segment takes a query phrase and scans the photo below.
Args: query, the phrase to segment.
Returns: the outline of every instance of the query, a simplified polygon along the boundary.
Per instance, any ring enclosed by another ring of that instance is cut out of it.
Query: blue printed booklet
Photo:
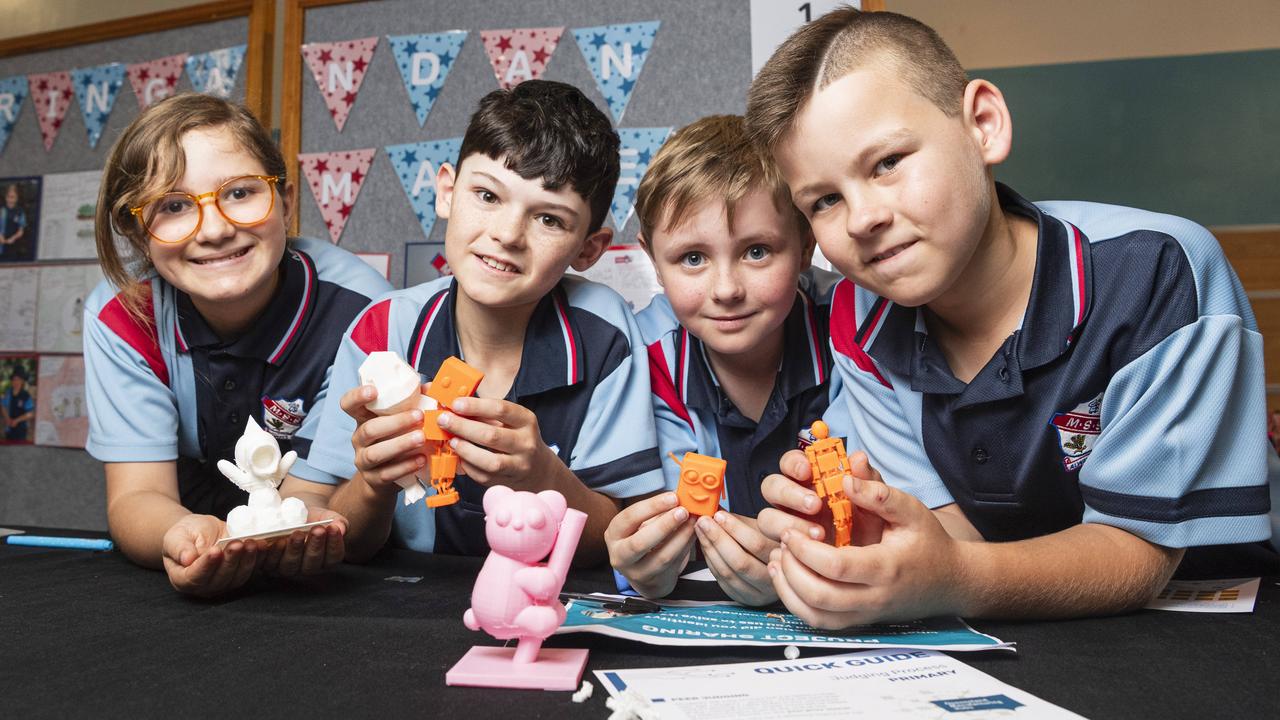
[[[781,610],[751,608],[730,603],[706,603],[686,601],[657,601],[662,610],[640,614],[619,608],[622,596],[597,595],[590,598],[573,599],[568,606],[566,621],[557,633],[590,632],[658,645],[727,646],[795,646],[834,649],[899,648],[946,651],[1015,650],[1013,644],[976,631],[959,618],[934,618],[898,623],[856,626],[840,631],[817,630],[794,615]]]

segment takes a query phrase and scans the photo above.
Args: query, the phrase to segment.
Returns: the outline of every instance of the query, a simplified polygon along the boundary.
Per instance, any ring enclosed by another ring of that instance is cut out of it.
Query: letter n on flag
[[[301,51],[310,69],[337,129],[341,133],[358,93],[378,42],[378,36],[366,38],[326,43],[310,43],[302,46]]]

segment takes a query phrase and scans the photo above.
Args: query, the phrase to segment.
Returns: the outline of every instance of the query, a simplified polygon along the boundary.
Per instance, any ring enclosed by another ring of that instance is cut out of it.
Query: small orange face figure
[[[444,361],[430,385],[427,394],[438,402],[440,406],[448,408],[459,398],[473,395],[483,378],[483,373],[455,357],[450,357]]]
[[[725,460],[687,451],[680,463],[680,477],[677,489],[678,502],[692,515],[711,516],[718,510],[724,484],[724,480],[727,464]]]

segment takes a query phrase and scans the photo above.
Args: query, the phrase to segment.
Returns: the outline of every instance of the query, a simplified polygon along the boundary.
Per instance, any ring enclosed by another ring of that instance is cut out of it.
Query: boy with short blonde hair
[[[752,83],[746,121],[755,140],[772,153],[826,256],[848,278],[833,293],[831,331],[839,391],[828,414],[845,417],[853,472],[844,485],[861,516],[880,535],[856,547],[834,548],[809,537],[816,524],[779,509],[761,512],[760,528],[783,544],[768,566],[780,597],[792,611],[819,627],[936,615],[1055,617],[1107,613],[1142,607],[1201,546],[1256,543],[1268,538],[1261,339],[1243,290],[1211,234],[1181,218],[1092,203],[1031,203],[994,181],[992,169],[1011,151],[1013,121],[999,89],[985,80],[970,80],[937,33],[909,17],[844,8],[804,26],[782,45]],[[804,458],[789,454],[763,487],[766,500],[803,516],[818,508]]]
[[[747,141],[740,116],[711,116],[676,132],[657,153],[638,189],[636,209],[641,225],[641,242],[651,257],[665,292],[638,316],[649,350],[653,402],[668,491],[678,488],[678,459],[690,451],[726,459],[727,470],[720,510],[709,517],[691,518],[670,491],[637,503],[618,514],[606,535],[614,565],[640,592],[653,597],[669,593],[696,539],[713,574],[731,598],[753,605],[776,600],[765,566],[774,544],[755,529],[755,515],[766,506],[759,485],[785,452],[802,442],[808,425],[826,410],[830,357],[826,348],[825,301],[808,267],[813,244],[806,222],[790,202],[786,187],[771,160]]]

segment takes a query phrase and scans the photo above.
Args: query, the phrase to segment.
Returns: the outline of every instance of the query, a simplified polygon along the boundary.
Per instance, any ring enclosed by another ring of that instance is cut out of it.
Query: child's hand
[[[426,464],[426,439],[421,430],[423,415],[420,410],[415,409],[387,416],[377,416],[364,406],[378,395],[374,386],[367,385],[354,388],[345,393],[340,400],[340,407],[357,422],[351,441],[354,449],[354,463],[357,469],[357,476],[373,489],[390,494],[398,493],[401,489],[396,481],[414,474]]]
[[[304,530],[296,530],[286,538],[281,538],[271,544],[265,551],[261,569],[265,574],[288,577],[319,574],[341,563],[345,555],[344,537],[348,521],[340,514],[326,508],[308,507],[307,523],[330,519],[334,521],[328,525],[314,527]]]
[[[244,584],[256,568],[259,558],[259,544],[253,540],[231,542],[220,549],[214,544],[224,534],[225,523],[214,516],[193,514],[186,516],[173,525],[165,534],[162,543],[162,557],[164,568],[173,587],[180,592],[205,597],[212,597],[232,590]]]
[[[540,485],[555,476],[556,470],[565,466],[542,439],[537,419],[532,411],[518,404],[499,399],[467,397],[455,400],[448,412],[440,413],[438,421],[440,427],[455,435],[450,444],[459,458],[462,473],[472,480],[485,486],[497,484],[534,491],[547,488]]]
[[[770,553],[780,546],[759,531],[755,520],[720,510],[712,517],[700,517],[695,524],[697,536],[709,567],[721,587],[732,599],[745,605],[757,606],[774,602],[778,597],[767,569]]]
[[[773,552],[768,566],[778,595],[789,610],[814,627],[829,629],[845,628],[852,625],[959,613],[957,590],[961,564],[960,541],[953,539],[931,511],[913,497],[880,481],[879,474],[867,466],[872,478],[846,477],[843,488],[856,508],[855,517],[875,516],[884,524],[879,542],[862,546],[835,548],[789,528],[783,534],[781,548]]]
[[[694,530],[687,510],[679,506],[675,492],[664,492],[633,504],[619,512],[610,523],[604,535],[611,566],[626,577],[635,589],[647,598],[663,597],[673,590],[691,552]]]
[[[831,516],[826,504],[813,489],[811,469],[803,451],[793,450],[784,454],[779,463],[782,474],[767,475],[761,486],[762,496],[775,508],[766,508],[759,513],[757,522],[760,532],[777,542],[789,530],[819,541],[831,535]],[[878,517],[855,505],[853,509],[851,544],[860,546],[879,542],[884,522]],[[849,456],[851,475],[865,481],[882,483],[879,473],[872,468],[865,453],[858,451]]]

